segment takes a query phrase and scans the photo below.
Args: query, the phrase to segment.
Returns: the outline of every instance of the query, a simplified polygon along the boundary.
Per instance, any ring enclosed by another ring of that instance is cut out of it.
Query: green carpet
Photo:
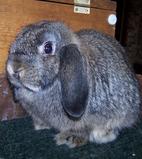
[[[117,140],[111,143],[107,144],[100,145],[94,144],[88,144],[84,146],[78,148],[70,149],[64,145],[60,146],[56,146],[56,145],[53,139],[55,132],[54,130],[47,130],[35,131],[33,128],[31,118],[27,117],[29,118],[24,118],[15,120],[7,121],[0,122],[0,159],[142,159],[142,121],[134,127],[130,129],[125,129],[120,135]]]

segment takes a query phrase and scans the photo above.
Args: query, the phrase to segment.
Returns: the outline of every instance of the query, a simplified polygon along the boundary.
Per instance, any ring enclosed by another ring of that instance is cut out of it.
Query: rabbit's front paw
[[[90,141],[93,142],[100,143],[98,144],[110,142],[116,139],[118,135],[118,131],[116,130],[117,131],[113,130],[93,130],[90,135]]]
[[[61,133],[60,133],[55,136],[56,144],[59,145],[66,144],[68,147],[72,148],[84,145],[87,141],[86,142],[85,138],[77,136],[74,135],[67,132],[63,132]]]

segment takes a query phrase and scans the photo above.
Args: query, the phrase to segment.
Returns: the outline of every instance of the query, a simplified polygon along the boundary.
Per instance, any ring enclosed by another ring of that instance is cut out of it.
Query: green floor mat
[[[6,121],[0,122],[0,159],[142,159],[142,122],[141,122],[132,128],[123,130],[115,141],[111,143],[99,145],[97,144],[88,144],[78,148],[70,149],[64,145],[60,146],[56,146],[55,142],[53,139],[55,132],[54,130],[46,130],[36,131],[33,129],[32,122],[31,118],[27,118],[17,119],[16,120]]]

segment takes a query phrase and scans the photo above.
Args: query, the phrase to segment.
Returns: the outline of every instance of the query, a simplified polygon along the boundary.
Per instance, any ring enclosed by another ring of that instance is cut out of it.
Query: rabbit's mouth
[[[29,91],[34,92],[38,92],[42,90],[42,87],[41,86],[37,86],[25,84],[23,84],[24,88],[28,90]]]
[[[51,88],[51,87],[56,80],[57,82],[58,77],[58,73],[52,80],[44,80],[36,83],[39,83],[37,85],[33,83],[34,84],[30,84],[26,82],[27,83],[21,82],[21,84],[25,89],[26,89],[30,91],[35,92],[43,91],[49,88]]]
[[[15,87],[13,88],[20,89],[18,88],[23,88],[31,92],[38,92],[42,90],[43,88],[40,86],[31,85],[27,84],[23,84],[22,82],[17,81],[16,83],[12,81],[12,80],[11,78],[10,83]]]

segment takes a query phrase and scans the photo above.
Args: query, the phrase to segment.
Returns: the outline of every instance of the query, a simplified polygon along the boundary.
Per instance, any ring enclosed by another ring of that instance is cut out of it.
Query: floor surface
[[[111,143],[101,145],[93,144],[88,144],[84,146],[78,148],[70,149],[64,145],[60,146],[56,146],[56,145],[53,139],[55,132],[52,130],[45,130],[35,131],[32,125],[32,121],[30,117],[25,118],[17,119],[14,120],[0,122],[0,159],[142,159],[142,122],[140,122],[132,128],[123,130],[120,134],[117,140]]]

